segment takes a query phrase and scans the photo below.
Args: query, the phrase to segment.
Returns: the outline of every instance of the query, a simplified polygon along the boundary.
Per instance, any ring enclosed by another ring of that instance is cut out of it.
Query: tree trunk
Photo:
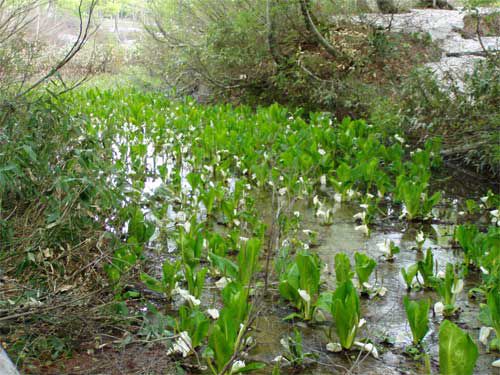
[[[121,37],[119,31],[119,15],[117,12],[114,17],[114,31],[116,34],[119,42],[123,41],[121,39]]]

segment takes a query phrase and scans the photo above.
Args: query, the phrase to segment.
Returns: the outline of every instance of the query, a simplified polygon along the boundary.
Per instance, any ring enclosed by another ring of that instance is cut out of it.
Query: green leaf
[[[355,268],[359,281],[360,285],[363,285],[363,283],[368,282],[370,276],[377,264],[376,261],[365,254],[356,252],[355,255]]]
[[[213,253],[209,253],[209,258],[212,265],[220,271],[223,276],[229,276],[234,280],[238,278],[239,269],[237,265],[229,259],[222,256],[219,256]]]
[[[416,276],[418,272],[418,264],[412,264],[414,265],[410,265],[406,270],[403,266],[403,268],[401,268],[401,273],[406,284],[408,289],[411,289],[413,280]]]
[[[150,289],[159,293],[163,293],[164,291],[163,287],[161,282],[145,273],[141,273],[140,276],[140,280]]]
[[[351,266],[349,258],[345,253],[337,253],[335,256],[335,266],[336,280],[338,285],[339,285],[351,279],[353,274],[351,270]]]
[[[358,327],[360,316],[359,298],[356,290],[351,281],[349,280],[339,286],[334,293],[332,298],[333,302],[331,310],[332,314],[334,317],[336,330],[341,344],[343,348],[349,349],[352,345],[355,339]]]
[[[406,296],[404,296],[403,303],[413,336],[413,342],[415,345],[419,344],[428,332],[428,314],[430,306],[430,299],[425,299],[418,301],[412,301]]]
[[[248,364],[244,367],[240,369],[233,373],[241,373],[250,372],[256,370],[261,369],[266,367],[266,364],[262,362],[253,362],[249,364]]]
[[[448,320],[444,320],[439,331],[439,355],[440,373],[443,375],[454,375],[458,374],[465,375],[472,375],[479,353],[476,345],[468,334],[464,332],[457,326]]]

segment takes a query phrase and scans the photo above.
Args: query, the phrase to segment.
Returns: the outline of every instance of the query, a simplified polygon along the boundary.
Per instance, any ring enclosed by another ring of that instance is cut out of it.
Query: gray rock
[[[0,374],[3,375],[20,375],[18,371],[12,362],[3,348],[0,348]]]

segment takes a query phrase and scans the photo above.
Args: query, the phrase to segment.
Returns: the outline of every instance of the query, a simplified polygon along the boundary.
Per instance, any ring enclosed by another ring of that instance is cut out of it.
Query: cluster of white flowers
[[[172,292],[177,295],[184,301],[188,302],[190,305],[195,306],[199,306],[201,302],[201,301],[189,293],[189,291],[178,287],[176,287]]]
[[[232,281],[231,279],[226,277],[223,277],[216,281],[215,284],[218,289],[223,289]]]
[[[179,334],[179,336],[170,349],[167,350],[167,355],[175,354],[176,353],[181,353],[184,358],[188,356],[191,351],[192,346],[192,342],[188,332],[184,331]]]

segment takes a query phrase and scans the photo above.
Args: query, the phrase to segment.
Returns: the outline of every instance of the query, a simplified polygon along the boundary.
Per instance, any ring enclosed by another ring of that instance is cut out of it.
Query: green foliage
[[[251,238],[243,245],[238,254],[238,262],[239,276],[238,281],[243,285],[250,285],[251,280],[253,275],[258,271],[258,267],[259,255],[261,247],[261,241],[256,238]]]
[[[179,317],[177,321],[177,332],[187,332],[191,340],[191,344],[193,348],[196,348],[202,344],[206,336],[207,336],[210,324],[209,320],[204,313],[197,308],[191,308],[184,305],[179,308]]]
[[[177,282],[181,280],[179,273],[181,265],[179,261],[169,261],[164,262],[162,266],[162,276],[161,280],[157,280],[156,278],[152,277],[145,273],[141,273],[140,277],[141,281],[145,283],[148,288],[159,293],[163,293],[167,300],[170,300],[172,296],[172,292],[175,287]]]
[[[401,269],[401,273],[406,284],[408,290],[411,290],[413,285],[413,281],[417,275],[419,268],[418,263],[411,265],[407,268],[402,267]]]
[[[427,193],[427,184],[419,181],[408,180],[407,177],[402,175],[397,179],[397,186],[398,196],[404,204],[408,220],[425,220],[430,219],[432,208],[441,200],[441,192],[437,192],[429,197]]]
[[[461,292],[463,288],[463,280],[459,278],[455,271],[455,267],[451,263],[447,263],[446,268],[445,277],[444,279],[438,278],[435,279],[436,289],[437,292],[440,296],[444,305],[444,315],[452,315],[456,310],[455,303],[457,294]]]
[[[205,356],[213,373],[218,374],[227,365],[234,361],[233,354],[238,352],[247,329],[247,320],[250,310],[250,306],[248,302],[248,289],[241,285],[236,283],[230,283],[222,292],[222,297],[224,305],[217,320],[210,328],[209,335],[208,346],[209,350],[205,352]],[[247,369],[252,369],[255,365],[249,364]]]
[[[429,328],[428,325],[428,316],[430,305],[430,299],[423,299],[419,301],[411,301],[407,296],[403,296],[403,303],[413,336],[413,345],[419,345],[427,333]]]
[[[317,254],[301,251],[295,256],[295,260],[289,264],[285,273],[281,275],[280,279],[279,288],[280,293],[283,298],[291,302],[300,312],[300,314],[295,313],[287,316],[286,320],[297,317],[310,321],[313,317],[315,307],[315,303],[318,297],[320,284],[320,279],[321,263]]]
[[[472,374],[478,357],[479,356],[478,349],[476,345],[468,334],[464,332],[457,326],[453,323],[447,320],[444,320],[440,327],[439,334],[439,357],[440,373],[444,375],[462,374],[467,375]]]
[[[349,258],[345,253],[341,252],[335,255],[335,273],[336,277],[337,285],[341,284],[352,279],[353,273],[351,269],[351,266]]]
[[[355,268],[359,283],[362,288],[364,288],[364,284],[367,283],[371,274],[377,265],[376,261],[365,254],[356,252],[355,255]]]
[[[479,235],[479,231],[476,225],[459,225],[455,227],[454,234],[454,240],[458,242],[462,248],[464,252],[464,262],[468,268],[470,262],[477,264],[477,257],[481,254],[478,254],[478,248],[476,239]]]
[[[500,116],[498,102],[498,98],[500,90],[498,62],[498,57],[493,54],[490,58],[477,62],[472,72],[466,74],[460,82],[453,81],[445,87],[440,84],[430,69],[417,69],[405,79],[399,88],[399,93],[390,106],[385,99],[381,102],[379,111],[383,111],[383,119],[389,119],[396,126],[403,128],[407,134],[420,139],[431,137],[441,136],[443,141],[443,150],[448,158],[452,158],[469,167],[481,172],[496,175],[500,174],[500,147],[496,141]]]
[[[353,345],[357,333],[360,317],[360,311],[359,298],[356,289],[350,280],[348,280],[339,285],[337,289],[333,293],[329,292],[322,293],[318,302],[318,307],[330,313],[334,319],[336,332],[340,342],[343,348],[348,349]]]
[[[145,220],[143,213],[139,207],[131,206],[126,210],[129,218],[128,223],[127,243],[120,245],[118,249],[115,252],[110,264],[105,265],[106,272],[111,282],[116,285],[120,281],[121,277],[127,273],[136,263],[142,255],[143,247],[147,244],[155,229],[153,224]]]
[[[328,55],[316,38],[308,31],[299,2],[259,1],[250,3],[242,0],[207,0],[203,2],[186,2],[178,0],[156,0],[148,3],[151,16],[147,21],[148,37],[140,47],[144,65],[184,93],[196,91],[198,87],[208,87],[209,93],[201,93],[204,99],[208,96],[243,101],[251,105],[278,102],[310,111],[330,111],[340,118],[348,114],[362,118],[376,97],[387,97],[395,77],[390,72],[398,71],[402,77],[418,62],[426,61],[436,53],[428,39],[381,30],[368,23],[361,25],[345,17],[339,24],[343,32],[334,28],[328,15],[335,14],[348,15],[359,11],[358,3],[318,0],[311,4],[312,17],[318,28],[337,53],[333,56]]]
[[[319,302],[321,263],[316,254],[302,250],[304,246],[296,237],[300,229],[300,217],[287,212],[297,197],[310,200],[322,185],[334,191],[336,201],[361,199],[365,225],[385,211],[385,199],[396,192],[396,178],[402,174],[428,181],[435,159],[428,150],[413,156],[400,143],[392,144],[376,124],[372,126],[363,121],[346,119],[336,124],[328,115],[311,113],[306,121],[301,114],[276,105],[265,108],[196,105],[191,99],[176,103],[157,93],[143,93],[129,89],[105,90],[93,89],[69,93],[61,102],[69,112],[66,126],[75,133],[60,135],[66,128],[57,128],[57,133],[29,131],[21,137],[11,120],[0,158],[7,167],[1,170],[2,215],[13,210],[11,197],[18,197],[23,207],[30,202],[42,202],[40,231],[34,235],[35,251],[27,246],[28,254],[18,265],[19,273],[39,266],[39,253],[47,247],[54,252],[88,242],[90,246],[81,251],[61,251],[63,260],[85,255],[85,264],[92,264],[96,256],[109,255],[112,261],[103,268],[116,289],[137,277],[150,289],[170,298],[176,293],[190,303],[171,306],[176,309],[165,326],[189,338],[193,349],[205,347],[204,356],[214,373],[230,368],[246,348],[245,338],[253,317],[249,294],[259,291],[255,276],[261,269],[259,257],[269,231],[262,219],[266,213],[256,201],[263,194],[273,193],[283,208],[276,222],[282,247],[279,261],[275,263],[279,276],[279,292],[299,311],[289,316],[313,321],[317,306],[333,314],[335,331],[345,349],[353,346],[360,318],[359,298],[351,281],[353,274],[348,256],[340,253],[334,258],[338,289],[333,293],[324,295]],[[361,285],[368,281],[377,263],[363,253],[355,255],[355,272]],[[232,282],[221,291],[223,308],[213,322],[205,317],[207,283],[211,289],[212,302],[219,303],[217,292],[228,279]],[[137,272],[143,269],[142,261],[159,252],[168,252],[159,276]],[[134,313],[128,302],[114,304],[117,320]],[[166,338],[159,324],[144,328],[144,333]],[[34,117],[26,128],[51,125]],[[138,297],[138,292],[130,291],[117,296],[119,300]],[[98,266],[90,271],[102,280],[102,269]],[[260,365],[249,364],[237,371],[248,371]],[[175,338],[171,349],[182,344]],[[484,258],[481,265],[495,263]],[[46,151],[39,145],[46,138]],[[288,254],[297,254],[290,261]]]
[[[297,328],[294,328],[294,331],[292,335],[286,337],[280,341],[285,350],[283,354],[283,358],[287,361],[292,368],[303,367],[307,358],[317,358],[318,356],[313,353],[309,353],[304,351],[302,334],[300,332]]]
[[[500,288],[496,286],[488,292],[486,304],[481,304],[481,307],[479,317],[480,321],[487,326],[493,327],[496,335],[496,338],[491,341],[489,345],[491,349],[495,350],[500,351]]]
[[[418,266],[418,271],[422,277],[424,282],[424,286],[428,288],[432,288],[435,284],[434,267],[435,266],[434,261],[434,257],[431,249],[428,247],[424,260],[422,260],[417,262]]]

